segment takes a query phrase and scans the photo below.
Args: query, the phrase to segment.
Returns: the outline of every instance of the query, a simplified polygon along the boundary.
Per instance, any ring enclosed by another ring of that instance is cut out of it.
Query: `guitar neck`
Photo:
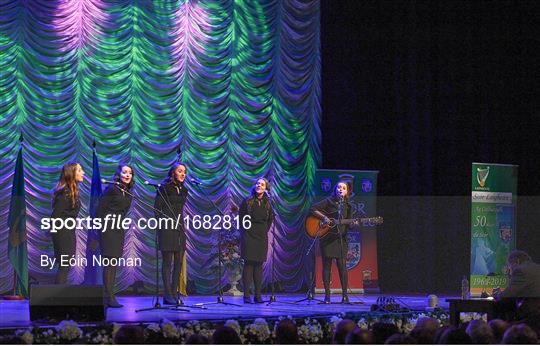
[[[364,218],[344,219],[337,221],[339,220],[336,220],[336,224],[341,225],[347,225],[351,224],[355,222],[359,223],[372,222],[376,224],[380,224],[381,222],[381,218],[379,217],[366,217]]]
[[[360,220],[362,223],[362,219],[342,219],[338,221],[336,219],[336,224],[343,225],[348,225],[356,221],[356,220]]]

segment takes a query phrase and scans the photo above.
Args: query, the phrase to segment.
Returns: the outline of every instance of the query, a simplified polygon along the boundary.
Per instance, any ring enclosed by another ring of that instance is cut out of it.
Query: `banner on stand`
[[[484,292],[491,294],[494,288],[506,288],[508,284],[506,261],[507,256],[516,247],[516,218],[517,178],[518,166],[514,165],[473,163],[472,168],[471,219],[471,272],[470,279],[471,295],[478,296]]]

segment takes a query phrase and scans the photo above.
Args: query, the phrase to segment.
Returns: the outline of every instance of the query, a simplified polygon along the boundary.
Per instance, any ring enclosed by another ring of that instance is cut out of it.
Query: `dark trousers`
[[[181,271],[182,267],[182,263],[184,251],[162,251],[163,262],[162,267],[162,276],[164,291],[164,296],[168,298],[175,297],[177,296]]]
[[[333,257],[322,257],[323,271],[323,282],[326,296],[330,294],[330,287],[331,269]],[[338,271],[342,288],[342,294],[345,295],[347,294],[348,280],[348,273],[346,267],[344,258],[335,258]]]
[[[105,298],[113,300],[115,300],[114,287],[115,286],[117,267],[115,266],[105,266],[104,265],[102,275],[103,273],[103,282]]]
[[[263,262],[249,261],[245,260],[244,265],[243,272],[242,276],[244,289],[244,297],[250,297],[250,292],[251,286],[253,283],[255,292],[255,297],[261,297],[262,282],[263,272],[262,270]]]
[[[55,280],[55,284],[66,284],[71,267],[72,266],[59,266],[56,275]]]

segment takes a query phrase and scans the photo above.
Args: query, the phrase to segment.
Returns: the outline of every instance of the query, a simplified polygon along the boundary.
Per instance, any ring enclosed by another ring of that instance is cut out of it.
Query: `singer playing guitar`
[[[350,303],[347,292],[348,282],[348,273],[346,267],[346,258],[348,251],[347,234],[350,227],[356,225],[356,222],[349,225],[344,225],[338,224],[324,237],[319,241],[322,258],[322,266],[323,270],[322,274],[325,292],[324,302],[330,304],[330,281],[332,260],[335,259],[339,274],[342,290],[342,303]],[[326,224],[330,222],[330,218],[337,220],[352,218],[352,208],[349,202],[349,197],[351,193],[351,189],[349,183],[344,181],[339,181],[334,188],[332,195],[313,206],[310,211],[311,214],[321,220]]]

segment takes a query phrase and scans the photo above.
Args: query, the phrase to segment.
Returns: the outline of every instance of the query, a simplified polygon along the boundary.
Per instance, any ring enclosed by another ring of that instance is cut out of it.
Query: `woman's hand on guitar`
[[[321,224],[324,226],[330,224],[331,220],[328,217],[324,216],[321,221]]]

